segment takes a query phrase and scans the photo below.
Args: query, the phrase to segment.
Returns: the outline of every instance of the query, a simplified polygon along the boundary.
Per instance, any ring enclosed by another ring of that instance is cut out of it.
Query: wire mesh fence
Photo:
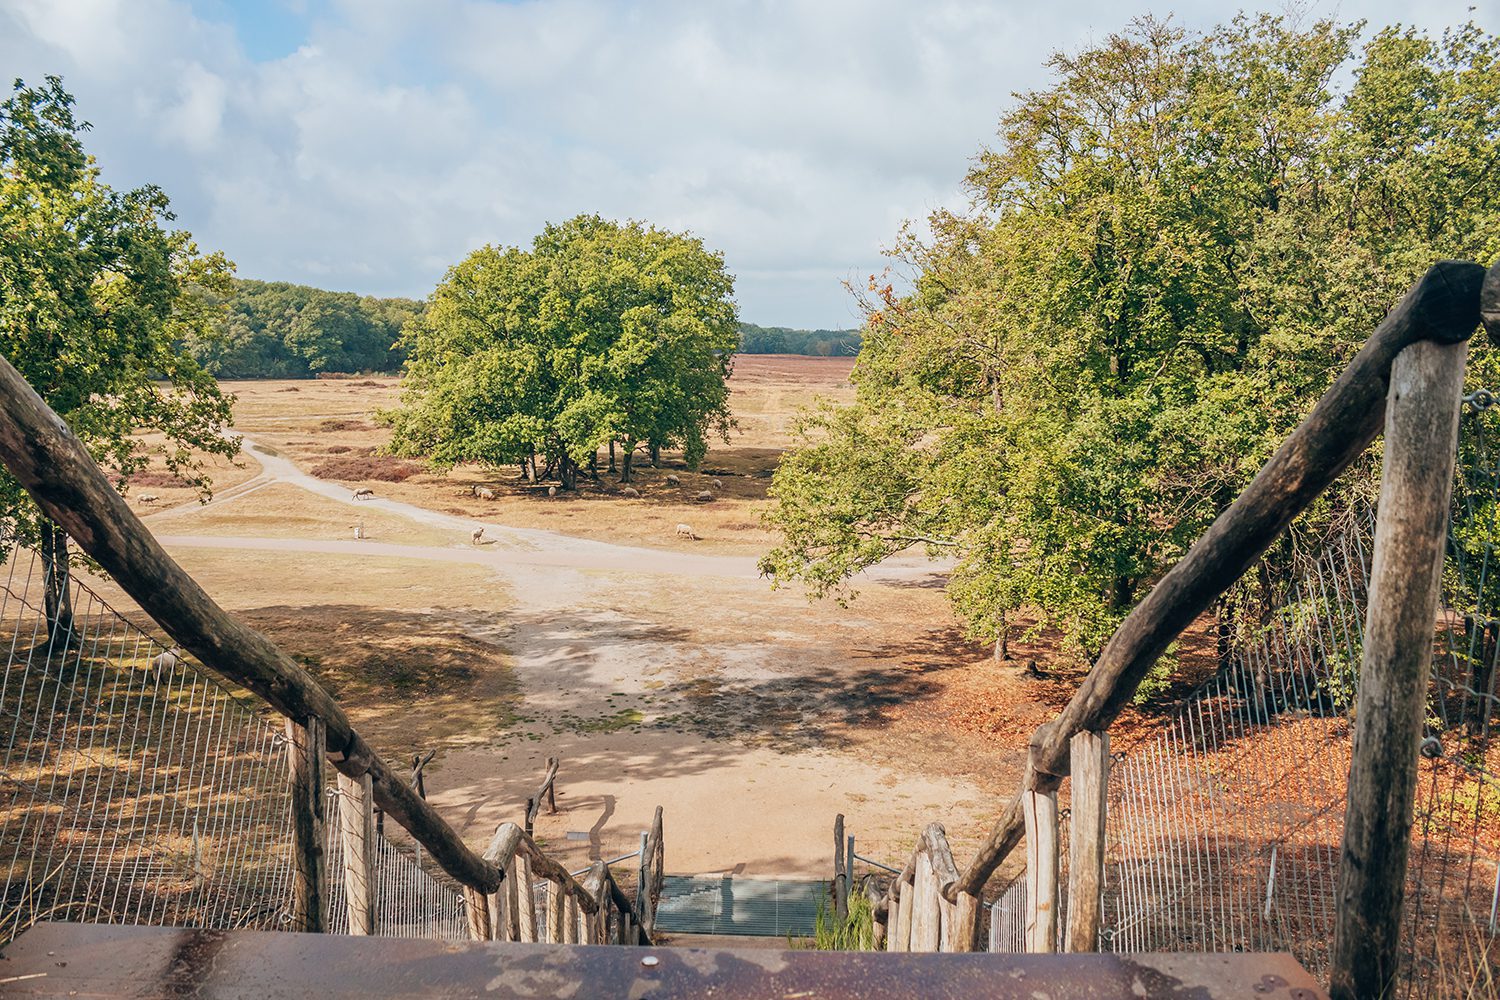
[[[376,832],[371,887],[375,910],[374,933],[379,936],[459,941],[470,938],[464,899],[459,887],[443,874],[434,874],[421,864],[419,853]],[[349,918],[345,894],[345,859],[342,825],[337,821],[340,797],[344,794],[330,776],[327,789],[329,800],[325,853],[328,883],[326,925],[329,933],[349,934]]]
[[[1289,951],[1326,982],[1337,898],[1337,880],[1373,535],[1372,511],[1355,503],[1315,539],[1294,534],[1228,596],[1220,618],[1234,624],[1219,640],[1220,670],[1190,697],[1159,733],[1117,756],[1112,766],[1104,946],[1117,951]],[[1490,393],[1466,397],[1441,610],[1434,628],[1434,658],[1409,864],[1400,996],[1468,995],[1476,982],[1494,989],[1500,957],[1495,924],[1500,895],[1500,793],[1492,735],[1496,703],[1494,662],[1500,642],[1500,582],[1494,544],[1500,536],[1500,474],[1494,449],[1500,414]]]
[[[1027,879],[1024,872],[1002,889],[993,902],[989,904],[988,951],[1013,954],[1023,954],[1033,950],[1029,944],[1028,921],[1030,913]],[[1057,928],[1053,951],[1065,950],[1068,897],[1066,891],[1069,861],[1069,838],[1071,811],[1063,808],[1058,815],[1058,868],[1059,890],[1057,904]]]
[[[39,919],[220,928],[284,929],[291,918],[292,856],[286,733],[280,716],[218,680],[175,648],[168,648],[109,604],[74,574],[49,573],[49,559],[0,537],[0,819],[0,943]],[[461,892],[421,865],[416,850],[378,836],[374,883],[378,934],[459,940],[468,936]],[[339,823],[327,823],[328,930],[347,933]]]
[[[34,552],[0,539],[6,558],[0,569],[0,652],[5,658],[0,690],[0,877],[0,941],[39,919],[213,927],[275,927],[284,919],[288,889],[289,816],[282,734],[269,716],[127,620],[75,577],[65,580]]]

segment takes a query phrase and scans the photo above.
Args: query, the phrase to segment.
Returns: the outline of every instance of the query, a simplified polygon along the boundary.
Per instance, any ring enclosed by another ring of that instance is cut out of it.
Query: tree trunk
[[[534,448],[529,454],[524,464],[527,478],[529,482],[534,483],[537,481],[537,475],[536,456]]]
[[[620,470],[620,477],[619,481],[623,483],[628,483],[632,481],[632,476],[633,454],[635,449],[634,442],[626,441],[622,449],[623,453]]]
[[[558,471],[561,487],[569,491],[576,487],[577,467],[568,456],[562,455],[558,463]]]
[[[650,464],[654,467],[659,467],[660,463],[660,444],[653,442],[648,445]]]
[[[41,549],[44,577],[44,609],[49,635],[54,643],[61,641],[73,628],[73,614],[71,605],[68,537],[63,529],[48,520],[41,523]]]
[[[612,474],[618,473],[617,467],[615,442],[612,438],[609,443],[609,467],[608,471]]]

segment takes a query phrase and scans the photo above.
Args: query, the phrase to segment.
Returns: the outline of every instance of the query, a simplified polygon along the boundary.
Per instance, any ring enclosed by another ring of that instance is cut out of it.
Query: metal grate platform
[[[830,883],[819,880],[788,880],[706,875],[666,875],[656,917],[656,928],[669,933],[758,936],[783,938],[812,936],[819,903],[827,903]]]

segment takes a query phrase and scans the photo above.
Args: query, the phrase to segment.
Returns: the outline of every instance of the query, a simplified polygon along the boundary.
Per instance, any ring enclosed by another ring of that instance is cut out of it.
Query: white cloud
[[[727,254],[745,317],[758,322],[825,326],[851,323],[853,312],[839,282],[874,271],[901,221],[959,201],[960,178],[1013,92],[1045,81],[1044,56],[1120,29],[1131,13],[1103,0],[1075,4],[749,0],[709,4],[678,0],[626,5],[604,0],[537,2],[346,0],[310,17],[307,37],[286,46],[286,57],[258,63],[248,57],[221,9],[164,0],[0,0],[0,68],[10,77],[61,73],[96,129],[88,141],[115,186],[157,182],[173,197],[182,224],[241,263],[241,273],[379,293],[426,294],[448,264],[482,242],[525,243],[545,223],[588,210],[691,230]],[[1384,0],[1336,9],[1342,19],[1405,20],[1438,27],[1466,17],[1466,0]],[[1193,0],[1174,5],[1189,25],[1205,25],[1233,14],[1230,6]],[[1485,0],[1474,16],[1494,31],[1500,0]]]

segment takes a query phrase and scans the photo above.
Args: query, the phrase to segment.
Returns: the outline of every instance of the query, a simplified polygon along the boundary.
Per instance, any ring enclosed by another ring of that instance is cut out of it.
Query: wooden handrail
[[[951,903],[962,893],[977,895],[994,871],[1020,840],[1024,827],[1022,797],[1026,791],[1054,792],[1069,772],[1069,742],[1077,732],[1104,732],[1128,703],[1161,653],[1262,555],[1282,532],[1369,446],[1383,425],[1393,361],[1407,346],[1423,340],[1452,345],[1468,339],[1481,321],[1481,289],[1486,283],[1486,269],[1470,261],[1440,260],[1407,292],[1308,415],[1267,462],[1245,490],[1121,623],[1077,692],[1056,719],[1035,731],[1021,786],[958,881],[945,894]],[[1492,330],[1500,328],[1500,291],[1491,268],[1484,317]]]
[[[466,888],[492,893],[500,884],[503,873],[470,850],[455,831],[363,740],[337,701],[317,681],[262,634],[223,610],[164,550],[114,488],[68,425],[43,401],[6,358],[0,357],[0,461],[29,493],[46,516],[61,527],[180,645],[213,671],[255,693],[299,726],[314,718],[324,724],[328,759],[340,773],[355,779],[368,774],[376,804],[412,835],[447,873]]]

